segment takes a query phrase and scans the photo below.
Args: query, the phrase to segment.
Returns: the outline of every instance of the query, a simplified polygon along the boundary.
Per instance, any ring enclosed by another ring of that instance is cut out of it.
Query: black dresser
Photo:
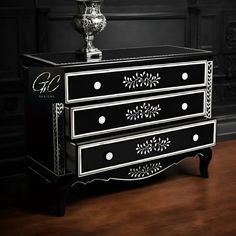
[[[28,55],[23,55],[23,71],[26,83],[26,122],[28,167],[30,175],[35,175],[56,187],[58,194],[58,215],[64,215],[65,209],[65,193],[73,186],[77,184],[86,184],[96,180],[106,181],[111,180],[124,180],[129,181],[140,180],[151,177],[178,163],[185,158],[197,155],[200,157],[200,173],[202,177],[208,177],[208,165],[212,156],[211,148],[216,142],[216,120],[211,119],[213,62],[211,52],[201,50],[170,46],[108,50],[103,50],[103,60],[86,62],[77,58],[75,53],[55,53]]]

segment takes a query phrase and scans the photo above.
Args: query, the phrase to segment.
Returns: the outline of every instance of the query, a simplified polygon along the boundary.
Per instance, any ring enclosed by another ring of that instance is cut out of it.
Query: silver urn
[[[84,36],[85,44],[83,48],[78,51],[77,50],[77,55],[81,57],[83,57],[88,60],[99,59],[103,58],[102,57],[102,52],[93,45],[93,40],[95,35],[100,32],[105,28],[106,24],[106,20],[105,16],[101,13],[100,8],[103,1],[104,0],[76,0],[77,4],[77,14],[74,16],[73,21],[74,28],[80,33]]]

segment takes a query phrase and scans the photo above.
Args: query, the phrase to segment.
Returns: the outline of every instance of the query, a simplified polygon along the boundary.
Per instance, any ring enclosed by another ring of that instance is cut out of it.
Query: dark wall
[[[94,39],[96,44],[99,48],[114,48],[138,46],[146,46],[167,43],[182,45],[186,44],[187,11],[185,1],[180,0],[176,1],[156,1],[152,0],[146,1],[135,0],[131,1],[109,1],[104,1],[102,7],[102,11],[106,16],[108,23],[106,29]],[[47,51],[70,50],[74,50],[80,47],[83,43],[82,38],[76,31],[72,29],[71,23],[73,15],[76,13],[76,6],[74,1],[52,1],[38,0],[38,7],[49,7],[50,11],[48,15],[47,33],[48,45]]]
[[[236,137],[236,36],[236,2],[231,0],[132,0],[105,0],[102,6],[102,11],[108,20],[108,24],[104,31],[95,38],[95,45],[100,48],[112,48],[144,46],[149,46],[163,44],[171,44],[205,49],[214,51],[214,84],[213,111],[218,120],[218,136],[222,139]],[[71,26],[72,18],[76,11],[76,3],[72,0],[1,0],[0,5],[0,50],[1,54],[0,63],[0,177],[17,175],[23,173],[24,147],[24,119],[23,80],[20,74],[20,54],[28,52],[39,52],[72,51],[80,48],[83,42],[82,38]]]
[[[25,8],[31,4],[25,3],[25,7],[13,7],[8,8],[6,3],[13,2],[13,1],[0,2],[4,7],[0,7],[0,54],[1,52],[0,61],[0,177],[12,176],[16,176],[24,171],[24,148],[25,144],[24,139],[24,106],[23,81],[20,75],[20,55],[24,52],[36,52],[35,17],[35,10],[33,6]]]

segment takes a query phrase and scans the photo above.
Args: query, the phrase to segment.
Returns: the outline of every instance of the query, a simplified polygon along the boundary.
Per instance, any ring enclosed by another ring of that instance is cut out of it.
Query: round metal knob
[[[112,152],[108,152],[105,157],[107,161],[108,160],[109,161],[113,159],[113,153]]]
[[[188,73],[184,72],[182,75],[182,79],[185,80],[189,79],[188,78]]]
[[[100,116],[98,120],[99,124],[103,124],[107,121],[106,120],[105,116]]]
[[[101,83],[98,81],[94,83],[94,88],[95,90],[99,90],[101,87]]]
[[[194,134],[193,137],[193,141],[195,142],[199,140],[199,135],[198,134]]]
[[[188,104],[187,103],[183,103],[182,106],[182,110],[187,110],[188,106]]]

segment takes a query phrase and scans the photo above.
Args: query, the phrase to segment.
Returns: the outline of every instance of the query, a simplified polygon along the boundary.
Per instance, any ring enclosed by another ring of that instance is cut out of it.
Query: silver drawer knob
[[[188,78],[188,73],[184,72],[182,75],[182,79],[185,80],[189,79]]]
[[[105,116],[100,116],[98,120],[99,124],[103,124],[107,121],[106,120]]]
[[[193,141],[196,142],[199,140],[199,135],[198,134],[194,134],[193,137]]]
[[[182,110],[187,110],[188,106],[188,104],[187,103],[183,103],[182,106]]]
[[[106,161],[107,159],[109,161],[113,159],[113,153],[112,152],[108,152],[106,155],[105,159],[106,157]]]
[[[99,90],[101,87],[101,83],[98,81],[94,83],[94,88],[95,90]]]

